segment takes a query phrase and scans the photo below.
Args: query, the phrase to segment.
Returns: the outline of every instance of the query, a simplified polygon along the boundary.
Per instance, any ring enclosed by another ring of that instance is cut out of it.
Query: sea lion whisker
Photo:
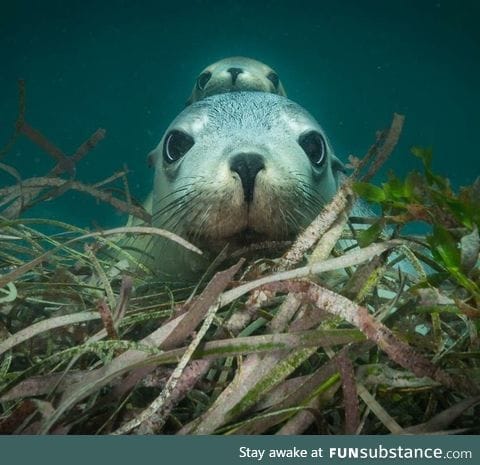
[[[154,219],[158,218],[158,216],[163,215],[169,212],[174,208],[181,207],[190,203],[197,197],[202,194],[196,193],[192,191],[185,194],[181,197],[175,199],[162,208],[157,211],[153,216]]]
[[[191,199],[186,207],[177,218],[178,218],[177,223],[184,223],[186,218],[188,218],[188,225],[195,225],[195,228],[197,228],[198,217],[203,214],[205,214],[205,210],[200,206],[207,204],[211,209],[211,205],[208,204],[205,199],[207,196],[202,192],[198,192],[196,196]],[[190,234],[191,228],[192,227],[188,227],[187,229]]]
[[[282,214],[285,219],[284,223],[283,221],[284,227],[284,232],[283,236],[287,238],[291,235],[292,231],[297,232],[298,232],[299,228],[299,224],[297,219],[290,209],[284,210],[282,208]]]
[[[196,242],[202,236],[205,229],[205,225],[209,218],[210,212],[212,207],[210,204],[207,209],[202,211],[200,209],[197,213],[195,220],[195,229],[190,231],[191,239]],[[198,216],[200,219],[198,220]]]
[[[290,229],[295,229],[296,227],[296,220],[291,213],[289,209],[279,208],[279,210],[282,220],[280,224],[281,226],[281,237],[283,238],[288,237]]]
[[[193,202],[189,202],[189,203],[178,205],[178,209],[171,212],[171,213],[166,219],[166,224],[170,224],[174,231],[180,230],[185,228],[178,228],[179,225],[184,224],[185,218],[190,218],[191,214],[195,209],[195,205]]]
[[[188,215],[192,208],[184,208],[180,205],[179,207],[171,212],[169,216],[165,218],[162,222],[164,227],[174,232],[181,234],[181,227],[178,226],[182,224],[182,220],[184,217],[184,215]]]
[[[186,237],[190,242],[194,243],[201,237],[204,230],[204,224],[208,219],[208,215],[206,215],[206,210],[198,208],[197,204],[188,210],[188,214],[189,220],[188,224],[189,226],[185,231]],[[211,205],[208,206],[207,211],[211,208]],[[181,218],[179,222],[183,222],[183,218]],[[202,217],[203,218],[199,221],[198,217]]]
[[[190,185],[186,185],[178,188],[172,191],[160,198],[155,200],[158,203],[162,203],[166,201],[168,199],[172,197],[176,197],[179,193],[185,192],[192,191],[191,187]]]
[[[318,209],[319,202],[323,208],[328,202],[328,200],[322,193],[318,193],[312,190],[310,186],[306,186],[302,184],[299,184],[298,189],[299,190],[305,195],[307,200],[312,202],[312,204],[317,206]]]

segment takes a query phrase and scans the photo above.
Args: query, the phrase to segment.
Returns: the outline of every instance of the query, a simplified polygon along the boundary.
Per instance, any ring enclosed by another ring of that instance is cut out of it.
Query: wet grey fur
[[[180,278],[198,275],[218,252],[228,243],[235,248],[244,244],[246,233],[251,241],[292,240],[312,221],[336,193],[342,174],[343,166],[336,156],[321,126],[304,108],[285,97],[263,92],[248,91],[227,93],[212,96],[187,106],[171,124],[150,157],[155,168],[155,176],[151,206],[154,226],[167,229],[180,235],[207,252],[207,259],[199,259],[167,240],[153,240],[142,246],[152,258],[150,265],[166,274]],[[255,196],[248,206],[243,200],[242,183],[231,167],[231,160],[239,154],[255,154],[264,160],[265,166],[255,180]],[[181,159],[168,164],[162,155],[166,137],[173,129],[190,135],[196,142]],[[323,136],[326,146],[326,161],[320,166],[315,166],[299,144],[299,136],[314,130]]]

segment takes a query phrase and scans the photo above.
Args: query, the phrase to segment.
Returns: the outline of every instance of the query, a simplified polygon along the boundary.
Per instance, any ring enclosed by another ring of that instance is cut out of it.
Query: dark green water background
[[[406,124],[402,140],[387,168],[402,174],[420,164],[408,151],[412,145],[433,146],[435,169],[459,185],[472,182],[479,173],[480,93],[480,0],[434,1],[430,0],[338,1],[140,1],[0,1],[0,146],[9,138],[15,120],[17,104],[16,80],[24,77],[27,85],[27,120],[68,153],[73,153],[80,143],[99,127],[107,129],[107,138],[78,166],[78,179],[92,183],[107,177],[126,163],[131,170],[131,188],[141,198],[151,187],[152,175],[145,162],[146,154],[157,144],[170,121],[182,110],[197,74],[208,64],[226,56],[245,55],[266,62],[278,71],[290,98],[307,108],[325,128],[339,157],[345,160],[349,154],[363,155],[374,138],[375,131],[388,125],[393,111],[406,114]],[[109,207],[99,206],[84,195],[76,194],[45,205],[35,213],[87,226],[121,224],[123,219]],[[15,166],[24,176],[43,175],[54,162],[28,140],[21,140],[2,162]],[[1,175],[0,183],[12,182],[12,178]]]

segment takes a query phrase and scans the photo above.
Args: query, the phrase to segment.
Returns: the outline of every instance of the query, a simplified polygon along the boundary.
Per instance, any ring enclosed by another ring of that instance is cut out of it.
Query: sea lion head
[[[230,57],[221,60],[209,66],[202,71],[197,78],[190,97],[187,102],[187,105],[212,95],[223,93],[239,91],[255,91],[266,92],[284,96],[286,95],[282,84],[277,73],[272,68],[261,62],[250,58],[242,57]]]
[[[338,176],[343,166],[335,156],[323,129],[304,108],[284,97],[268,93],[254,92],[236,92],[211,96],[189,106],[172,122],[152,155],[155,168],[152,211],[154,225],[179,234],[205,250],[217,251],[226,244],[243,245],[270,240],[291,240],[318,215],[323,207],[334,195],[338,186]]]

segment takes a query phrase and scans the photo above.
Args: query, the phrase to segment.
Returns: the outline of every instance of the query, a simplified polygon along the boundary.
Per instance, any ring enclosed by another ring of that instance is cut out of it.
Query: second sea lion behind
[[[191,94],[187,102],[187,106],[206,97],[222,93],[244,91],[256,91],[272,93],[277,95],[286,96],[285,91],[278,75],[271,67],[259,61],[246,57],[236,56],[222,59],[206,67],[198,76]]]

